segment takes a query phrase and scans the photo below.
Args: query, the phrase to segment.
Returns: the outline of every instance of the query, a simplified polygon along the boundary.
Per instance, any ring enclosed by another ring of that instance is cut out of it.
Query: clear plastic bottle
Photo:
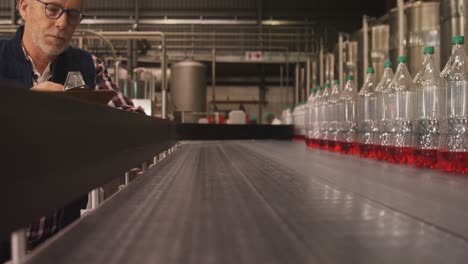
[[[446,84],[446,75],[449,69],[453,62],[454,58],[454,53],[455,51],[454,46],[457,44],[455,43],[458,37],[459,36],[455,36],[453,37],[452,38],[452,43],[451,41],[452,47],[452,51],[450,56],[445,66],[440,73],[440,76],[444,82],[445,86]]]
[[[329,83],[327,83],[323,86],[325,86],[321,99],[320,112],[320,118],[321,122],[320,131],[320,148],[323,149],[328,149],[328,142],[329,136],[328,132],[329,120],[329,99],[331,91],[331,87]]]
[[[438,163],[438,167],[446,171],[464,173],[468,173],[468,66],[468,59],[463,47],[464,41],[464,36],[458,36],[453,39],[454,45],[452,49],[452,54],[453,60],[449,66],[447,71],[444,76],[447,81],[446,100],[446,106],[447,131],[443,135],[439,148]]]
[[[359,154],[359,150],[357,142],[357,135],[356,137],[357,129],[357,91],[354,85],[354,78],[352,75],[346,76],[347,82],[343,91],[340,97],[341,104],[342,108],[342,114],[340,117],[338,137],[340,148],[340,152],[344,154]]]
[[[292,108],[288,107],[284,110],[284,124],[287,125],[293,125],[293,121],[291,109]]]
[[[369,67],[367,70],[367,77],[358,95],[358,132],[359,152],[361,157],[368,158],[375,158],[375,147],[378,138],[377,109],[378,109],[377,102],[377,96],[375,92],[374,69]]]
[[[309,98],[307,102],[305,116],[305,120],[306,132],[305,136],[306,140],[306,143],[308,147],[313,147],[312,137],[314,122],[313,117],[314,119],[314,112],[313,114],[314,109],[315,99],[316,90],[312,88],[311,90],[310,88],[310,94]]]
[[[424,48],[424,52],[425,56],[422,68],[414,78],[414,82],[416,87],[417,107],[417,118],[415,126],[416,134],[413,153],[414,163],[417,167],[433,168],[437,165],[437,161],[440,132],[440,125],[443,121],[443,115],[445,107],[445,88],[441,79],[439,70],[434,60],[434,47],[429,46]]]
[[[375,151],[377,160],[388,160],[388,149],[391,130],[391,122],[392,112],[394,108],[393,99],[389,94],[389,86],[394,76],[393,70],[392,69],[393,65],[391,61],[386,61],[384,64],[384,71],[383,76],[376,88],[377,99],[378,109],[378,122],[379,134],[378,139]]]
[[[412,143],[413,139],[416,104],[416,88],[406,66],[407,61],[407,57],[399,57],[398,62],[399,64],[389,88],[395,97],[395,116],[392,122],[391,148],[389,146],[390,161],[401,164],[409,164],[413,163],[413,156]]]
[[[329,99],[329,118],[328,133],[329,137],[328,144],[328,150],[336,152],[340,152],[340,147],[338,143],[338,126],[341,107],[340,104],[341,104],[340,97],[341,93],[340,88],[340,84],[339,80],[334,80],[333,87]]]
[[[321,112],[321,103],[323,92],[323,87],[321,86],[317,86],[316,90],[315,101],[313,105],[313,118],[314,122],[313,123],[312,140],[312,144],[314,148],[319,148],[320,144],[320,134],[321,120],[320,116]]]

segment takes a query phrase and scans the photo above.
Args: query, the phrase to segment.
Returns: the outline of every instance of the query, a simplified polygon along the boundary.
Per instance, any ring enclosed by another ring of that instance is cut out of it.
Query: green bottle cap
[[[454,36],[452,39],[452,44],[464,44],[464,36]]]
[[[338,80],[334,80],[334,84],[340,84],[340,81]]]
[[[328,88],[332,87],[331,86],[330,83],[325,83],[325,87]]]
[[[312,87],[309,91],[311,92],[309,93],[314,93],[315,91],[314,87],[313,89]]]
[[[367,73],[373,73],[371,74],[375,73],[375,72],[374,68],[370,67],[367,69]]]
[[[434,54],[434,47],[432,46],[428,46],[424,47],[424,54]]]
[[[393,63],[390,61],[385,61],[384,64],[384,68],[392,68],[393,67]]]
[[[406,56],[401,56],[399,57],[398,58],[398,63],[407,63],[407,59],[408,60]]]
[[[323,87],[319,85],[318,87],[317,85],[317,90],[320,91],[318,90],[323,90]]]
[[[354,76],[353,75],[350,75],[346,76],[347,81],[348,80],[352,80],[350,81],[354,80]]]

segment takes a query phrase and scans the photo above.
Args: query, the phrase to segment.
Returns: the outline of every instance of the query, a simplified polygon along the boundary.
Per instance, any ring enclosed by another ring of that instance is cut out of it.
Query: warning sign
[[[245,60],[248,61],[263,61],[263,52],[261,51],[247,51],[245,54]]]

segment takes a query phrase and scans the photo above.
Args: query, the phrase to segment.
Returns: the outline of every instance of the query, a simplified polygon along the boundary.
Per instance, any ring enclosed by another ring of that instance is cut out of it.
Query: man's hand
[[[64,91],[64,86],[60,84],[54,83],[49,81],[45,81],[47,82],[44,82],[31,88],[32,91],[45,92],[55,92]]]

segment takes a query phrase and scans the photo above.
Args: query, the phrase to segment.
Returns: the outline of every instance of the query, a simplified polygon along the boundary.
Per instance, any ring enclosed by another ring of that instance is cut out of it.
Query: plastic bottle
[[[358,148],[356,132],[357,128],[357,91],[354,85],[354,77],[350,75],[346,77],[347,82],[343,91],[340,97],[341,104],[342,108],[342,114],[340,118],[339,127],[338,137],[340,148],[340,152],[344,154],[359,154],[359,148]]]
[[[459,36],[456,36],[452,37],[452,43],[451,41],[452,47],[452,51],[450,56],[447,62],[444,67],[440,73],[440,76],[444,82],[445,86],[446,84],[446,75],[449,69],[453,62],[454,58],[454,54],[455,50],[454,48],[456,44],[456,41]]]
[[[283,123],[286,125],[293,125],[293,121],[291,109],[288,107],[286,107],[284,111],[284,119]]]
[[[392,114],[394,107],[394,99],[389,94],[389,86],[394,76],[393,70],[392,69],[393,65],[391,61],[386,61],[384,64],[384,71],[383,76],[376,88],[378,111],[378,121],[379,135],[375,151],[377,160],[388,160],[388,149],[391,130],[391,117],[394,115]]]
[[[340,152],[340,146],[338,143],[338,129],[339,117],[341,114],[340,110],[342,109],[341,104],[340,97],[341,93],[339,85],[340,85],[339,80],[334,80],[333,87],[329,99],[329,109],[328,134],[329,138],[327,144],[328,142],[328,150],[335,152]]]
[[[301,102],[296,105],[296,106],[293,112],[294,135],[294,140],[300,141],[304,141],[305,139],[305,107],[306,103],[305,102]]]
[[[377,96],[375,92],[374,72],[374,68],[367,68],[367,77],[358,95],[358,139],[360,156],[366,158],[376,158],[375,147],[378,138],[377,113]]]
[[[321,86],[317,86],[316,91],[315,100],[312,113],[313,113],[313,123],[312,128],[313,126],[312,137],[312,144],[314,148],[319,148],[320,144],[320,130],[321,124],[320,113],[321,109],[320,109],[323,92],[323,87]]]
[[[416,136],[414,144],[414,151],[413,153],[414,163],[417,167],[434,168],[437,164],[440,130],[440,126],[443,121],[443,114],[445,110],[445,88],[438,68],[434,60],[434,47],[430,46],[424,48],[424,52],[425,56],[422,68],[414,78],[414,82],[416,87],[417,107],[417,118],[415,126],[416,131]]]
[[[311,90],[310,88],[310,94],[309,98],[307,102],[305,116],[305,120],[306,132],[305,136],[306,140],[306,143],[308,147],[313,147],[312,137],[313,133],[314,120],[313,119],[314,115],[313,113],[314,109],[315,99],[316,90],[312,88]]]
[[[454,45],[452,49],[452,54],[453,60],[449,66],[447,71],[444,76],[447,81],[446,100],[446,106],[447,131],[442,136],[441,144],[439,147],[438,166],[445,171],[464,173],[468,173],[468,82],[468,59],[463,47],[464,41],[464,36],[458,36],[453,39]]]
[[[413,126],[415,118],[416,92],[415,86],[406,66],[407,61],[407,57],[399,57],[398,62],[399,64],[389,88],[395,96],[395,116],[392,122],[392,126],[391,147],[389,147],[390,161],[401,164],[409,164],[413,163],[412,143],[414,130]]]
[[[321,100],[320,109],[320,118],[321,122],[320,129],[320,148],[323,149],[328,149],[328,141],[329,137],[328,133],[329,105],[329,99],[331,91],[331,87],[329,83],[327,83],[323,86],[325,86],[322,96]]]

